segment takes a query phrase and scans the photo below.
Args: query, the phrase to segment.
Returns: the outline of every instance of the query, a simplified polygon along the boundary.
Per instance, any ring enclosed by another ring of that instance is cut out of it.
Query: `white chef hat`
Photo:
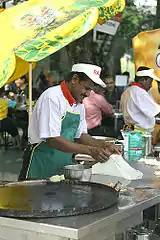
[[[136,76],[139,77],[146,77],[144,76],[149,77],[155,80],[160,81],[160,77],[159,79],[154,73],[154,69],[148,69],[146,70],[141,70],[136,72]]]
[[[101,80],[100,76],[101,72],[101,68],[98,66],[90,64],[78,63],[80,64],[77,64],[73,65],[72,70],[72,72],[82,72],[86,74],[93,82],[103,87],[106,87],[105,83]]]

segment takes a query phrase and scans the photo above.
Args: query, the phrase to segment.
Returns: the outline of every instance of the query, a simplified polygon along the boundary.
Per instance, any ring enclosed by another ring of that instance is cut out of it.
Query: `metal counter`
[[[52,239],[57,240],[71,240],[75,239],[86,240],[92,240],[96,239],[101,240],[115,240],[115,234],[124,231],[129,228],[141,223],[143,219],[142,214],[144,210],[160,202],[160,193],[159,189],[153,189],[139,190],[135,191],[131,188],[130,194],[126,199],[124,195],[120,196],[120,202],[118,207],[114,207],[107,210],[100,211],[92,214],[88,214],[75,217],[56,218],[44,219],[19,220],[15,219],[6,218],[0,217],[0,240],[9,240],[13,239],[13,237],[17,240],[32,240],[30,239],[39,240],[48,240]],[[138,186],[146,184],[149,184],[155,180],[151,174],[154,169],[152,168],[148,168],[142,164],[134,164],[137,168],[146,173],[143,179],[139,181],[134,181],[128,184],[131,186]],[[107,183],[105,177],[105,176],[95,175],[97,176],[92,176],[92,181]]]

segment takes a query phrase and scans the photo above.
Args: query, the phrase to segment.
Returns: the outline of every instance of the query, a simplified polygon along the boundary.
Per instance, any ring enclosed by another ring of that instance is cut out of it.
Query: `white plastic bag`
[[[99,174],[112,176],[124,178],[128,180],[132,180],[141,179],[143,175],[143,173],[138,170],[137,170],[133,168],[125,161],[121,155],[117,155],[113,154],[114,155],[111,155],[108,161],[104,163],[96,163],[96,164],[92,166],[92,174]]]

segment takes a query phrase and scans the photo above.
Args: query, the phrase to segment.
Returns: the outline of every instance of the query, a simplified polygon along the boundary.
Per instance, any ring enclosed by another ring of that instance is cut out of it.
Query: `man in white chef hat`
[[[83,98],[89,95],[95,84],[98,84],[105,87],[104,83],[100,78],[101,68],[97,66],[89,64],[80,63],[73,65],[72,70],[67,77],[60,85],[52,87],[42,93],[35,106],[29,124],[29,140],[30,144],[28,148],[26,148],[24,155],[24,160],[21,172],[18,180],[33,179],[43,179],[48,178],[54,175],[58,175],[63,174],[63,169],[65,165],[72,164],[72,154],[85,154],[90,155],[97,161],[103,162],[107,160],[112,153],[116,153],[120,154],[121,152],[114,144],[108,144],[101,140],[96,140],[87,134],[87,126],[86,124],[84,107],[82,103]]]
[[[160,107],[148,93],[152,85],[152,83],[153,79],[159,81],[160,81],[160,79],[155,75],[154,70],[147,67],[142,66],[138,68],[138,69],[135,76],[135,81],[134,83],[133,81],[131,86],[125,90],[121,97],[121,107],[123,114],[124,120],[126,125],[132,125],[135,130],[140,131],[143,133],[149,132],[153,132],[155,124],[155,117],[160,111]]]

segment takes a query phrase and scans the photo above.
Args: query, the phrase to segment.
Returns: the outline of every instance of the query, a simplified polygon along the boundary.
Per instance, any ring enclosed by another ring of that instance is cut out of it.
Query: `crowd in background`
[[[3,133],[8,133],[12,138],[11,144],[18,148],[24,148],[28,140],[28,114],[27,110],[28,88],[28,76],[22,76],[22,77],[0,89],[0,134],[2,144],[4,142]],[[92,135],[97,136],[103,136],[120,137],[120,130],[123,125],[123,121],[120,122],[117,131],[114,130],[113,113],[119,109],[119,104],[122,92],[124,91],[124,88],[115,86],[115,76],[103,76],[103,80],[106,84],[106,88],[102,88],[97,86],[96,85],[94,91],[91,91],[90,96],[85,98],[83,103],[85,107],[88,132]],[[55,81],[54,77],[51,72],[44,73],[42,70],[36,82],[36,87],[32,89],[33,98],[34,102],[46,89],[55,85]],[[129,82],[129,72],[122,73],[127,76]],[[21,134],[19,133],[19,129],[21,129]]]
[[[86,112],[86,119],[87,123],[88,131],[91,134],[89,135],[100,136],[114,137],[118,138],[122,136],[121,135],[120,131],[122,128],[124,123],[122,118],[118,122],[117,130],[115,131],[113,115],[115,111],[119,111],[120,109],[120,101],[122,92],[126,89],[123,87],[116,87],[115,84],[115,77],[113,76],[103,76],[103,80],[106,85],[106,88],[104,88],[96,87],[94,91],[91,91],[91,92],[90,96],[84,99],[84,104]],[[127,73],[123,73],[126,75]],[[129,74],[128,74],[128,78],[129,78]]]

